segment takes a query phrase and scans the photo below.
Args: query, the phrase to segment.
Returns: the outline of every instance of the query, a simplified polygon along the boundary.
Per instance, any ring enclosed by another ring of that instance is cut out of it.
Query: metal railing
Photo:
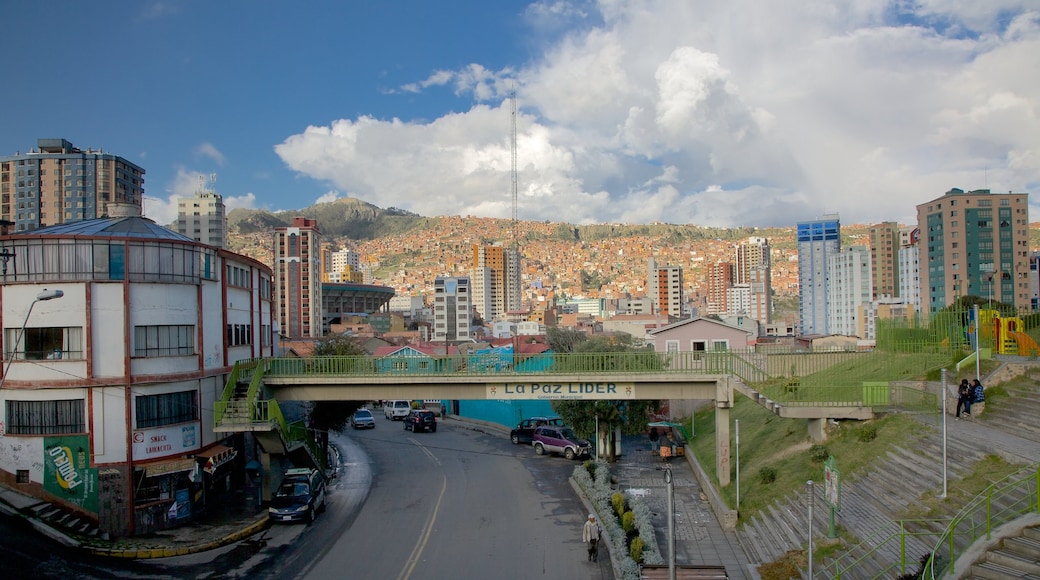
[[[907,573],[908,566],[917,567],[920,562],[920,554],[912,555],[908,562],[907,543],[915,538],[936,538],[941,533],[925,529],[930,525],[942,525],[945,521],[936,519],[908,519],[893,521],[861,540],[848,552],[823,565],[823,572],[829,572],[828,577],[841,580],[843,574],[862,570],[878,561],[882,554],[897,554],[897,558],[888,565],[874,571],[874,578],[885,578],[895,571],[901,574]],[[865,552],[857,552],[855,548],[870,546]]]
[[[1011,475],[989,487],[969,502],[953,519],[938,540],[925,564],[922,578],[932,580],[956,573],[954,569],[957,560],[970,546],[983,537],[990,539],[994,528],[1030,513],[1040,513],[1040,464]]]

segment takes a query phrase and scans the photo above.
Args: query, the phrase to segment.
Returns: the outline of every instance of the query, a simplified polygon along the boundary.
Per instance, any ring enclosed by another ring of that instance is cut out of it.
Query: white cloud
[[[224,165],[226,159],[223,153],[217,149],[214,145],[208,142],[204,142],[196,148],[196,155],[208,158],[214,161],[218,165]]]
[[[329,203],[333,202],[342,197],[339,192],[334,190],[330,190],[321,196],[316,199],[315,204]]]
[[[428,121],[360,117],[309,128],[274,147],[281,159],[297,172],[327,182],[331,188],[384,207],[395,206],[427,215],[511,216],[510,104],[504,98],[515,81],[521,110],[517,121],[519,217],[577,222],[658,221],[712,225],[786,225],[836,210],[847,221],[913,220],[914,206],[954,188],[1029,191],[1040,186],[1040,77],[1029,72],[1040,70],[1040,15],[1027,0],[924,0],[914,3],[874,0],[852,3],[736,0],[732,2],[652,0],[638,3],[604,0],[597,3],[546,0],[532,4],[525,14],[530,25],[550,27],[554,14],[574,25],[522,69],[490,70],[477,62],[455,71],[440,70],[402,89],[419,94],[432,87],[450,87],[458,94],[471,94],[478,105]]]
[[[166,191],[169,195],[165,198],[144,196],[142,215],[161,225],[171,225],[177,220],[177,211],[178,199],[195,196],[201,185],[208,183],[210,177],[200,172],[179,167],[172,183],[167,184]],[[232,196],[222,195],[226,212],[239,208],[256,208],[256,196],[251,192],[240,196]],[[212,185],[204,185],[209,190]]]

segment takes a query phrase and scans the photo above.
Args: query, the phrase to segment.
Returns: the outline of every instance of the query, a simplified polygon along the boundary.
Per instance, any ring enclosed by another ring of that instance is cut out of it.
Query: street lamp
[[[14,359],[17,355],[17,350],[25,331],[26,325],[33,308],[37,302],[50,300],[63,297],[64,294],[62,290],[47,290],[45,289],[36,295],[29,308],[10,351],[11,357],[4,369],[2,376],[0,376],[0,389],[2,389],[9,371]]]

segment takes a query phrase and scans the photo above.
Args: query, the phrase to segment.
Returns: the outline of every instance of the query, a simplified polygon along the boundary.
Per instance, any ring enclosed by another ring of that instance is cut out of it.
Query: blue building
[[[799,260],[799,297],[800,335],[830,334],[827,322],[828,303],[827,298],[828,283],[827,270],[828,258],[841,252],[840,224],[837,214],[825,216],[819,220],[797,223],[797,245]]]

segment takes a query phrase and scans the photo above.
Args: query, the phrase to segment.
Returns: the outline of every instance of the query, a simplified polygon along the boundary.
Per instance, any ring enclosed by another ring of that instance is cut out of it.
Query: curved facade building
[[[243,460],[241,435],[214,434],[213,403],[221,398],[230,369],[238,359],[273,356],[272,308],[273,284],[271,269],[251,258],[199,243],[136,215],[81,221],[37,229],[30,235],[0,235],[0,260],[4,265],[0,288],[0,317],[3,329],[4,376],[0,393],[0,477],[7,484],[32,495],[60,503],[94,520],[112,536],[140,534],[180,524],[231,488]]]

